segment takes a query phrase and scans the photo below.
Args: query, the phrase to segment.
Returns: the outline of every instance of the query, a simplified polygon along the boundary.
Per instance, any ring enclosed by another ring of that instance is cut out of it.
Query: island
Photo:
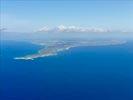
[[[51,56],[59,55],[57,54],[62,51],[69,50],[71,48],[83,46],[103,46],[114,45],[118,45],[126,43],[126,41],[122,40],[116,40],[112,39],[110,40],[52,40],[40,42],[36,42],[33,44],[41,45],[42,47],[42,49],[38,51],[38,52],[34,54],[30,54],[25,56],[20,57],[16,57],[13,59],[22,60],[33,60],[37,58]]]

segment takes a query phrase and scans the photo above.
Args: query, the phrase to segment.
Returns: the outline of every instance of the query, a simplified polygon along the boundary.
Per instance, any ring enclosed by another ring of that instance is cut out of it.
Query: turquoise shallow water
[[[0,86],[1,91],[0,92],[0,100],[133,100],[133,59],[133,43],[132,41],[122,45],[115,46],[81,47],[75,48],[59,53],[59,55],[50,57],[40,58],[33,61],[16,60],[12,59],[17,56],[23,56],[23,55],[36,52],[40,47],[39,46],[24,42],[4,41],[1,46],[1,53],[2,53],[1,57]]]

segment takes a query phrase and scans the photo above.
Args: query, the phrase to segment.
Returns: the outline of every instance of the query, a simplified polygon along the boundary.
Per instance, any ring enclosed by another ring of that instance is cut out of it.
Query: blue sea
[[[0,72],[0,100],[133,100],[133,41],[130,41],[126,44],[111,46],[105,46],[85,47],[81,47],[73,48],[67,51],[60,52],[57,56],[53,56],[41,58],[34,60],[15,60],[12,58],[16,57],[37,52],[41,47],[27,42],[9,41],[2,41],[1,45]]]

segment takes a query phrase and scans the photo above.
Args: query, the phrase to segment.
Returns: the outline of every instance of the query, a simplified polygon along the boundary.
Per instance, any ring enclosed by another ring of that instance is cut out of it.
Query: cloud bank
[[[99,33],[103,32],[101,33],[106,32],[110,32],[110,30],[108,29],[101,28],[97,28],[93,27],[95,28],[90,27],[86,27],[72,26],[68,26],[60,25],[53,28],[50,28],[46,26],[41,28],[38,30],[36,31],[39,32],[49,32],[62,33],[73,33],[71,32],[76,33],[88,33],[93,32]]]
[[[3,31],[8,30],[5,28],[0,28],[0,32]]]

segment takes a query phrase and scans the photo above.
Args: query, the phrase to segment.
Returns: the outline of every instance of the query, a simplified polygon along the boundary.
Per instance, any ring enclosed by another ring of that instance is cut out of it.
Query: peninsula
[[[49,41],[39,42],[35,44],[43,46],[42,47],[42,49],[38,51],[38,52],[34,54],[30,54],[25,56],[20,57],[16,57],[13,59],[17,59],[21,60],[19,59],[28,60],[33,60],[37,58],[51,56],[59,55],[57,54],[62,51],[69,50],[71,48],[83,46],[103,46],[114,45],[118,45],[126,43],[126,41],[120,40],[97,40],[99,41],[95,40],[55,40],[53,41]]]

